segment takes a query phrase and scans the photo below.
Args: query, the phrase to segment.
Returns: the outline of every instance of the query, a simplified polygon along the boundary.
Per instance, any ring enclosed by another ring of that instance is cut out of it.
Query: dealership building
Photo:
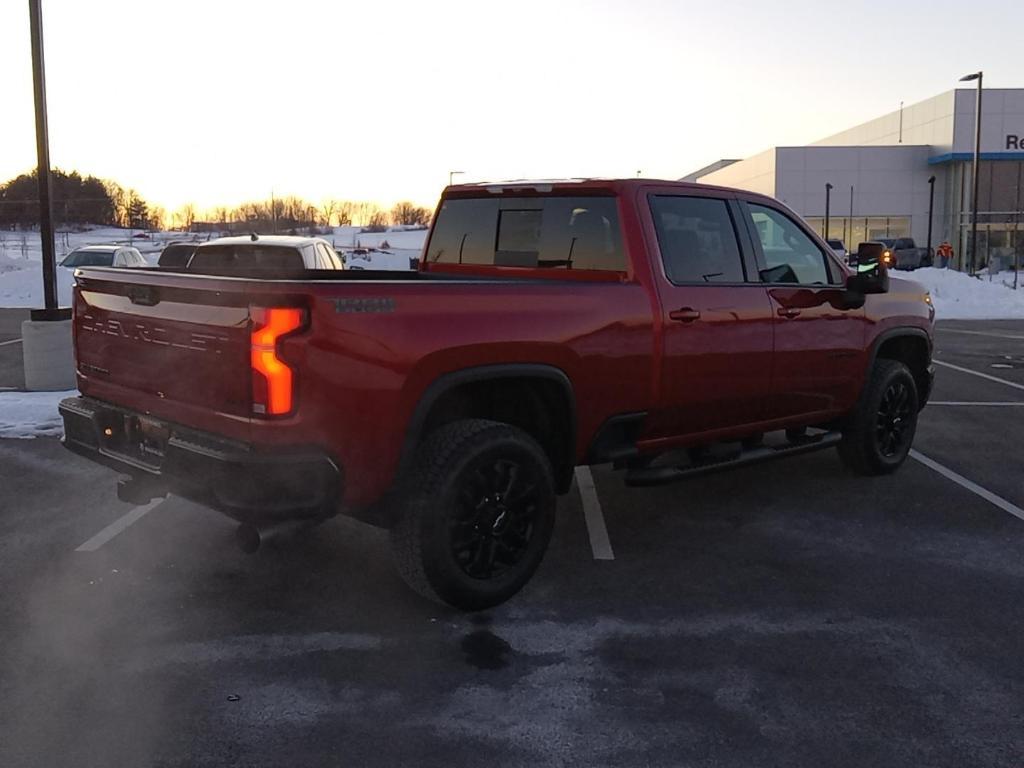
[[[831,185],[828,225],[829,237],[842,239],[851,250],[861,242],[881,237],[913,237],[921,247],[927,244],[931,207],[933,247],[948,239],[959,263],[969,242],[972,205],[972,163],[975,140],[976,90],[958,88],[801,147],[776,147],[744,160],[720,160],[681,179],[747,189],[775,197],[796,210],[820,233],[825,233],[826,185]],[[984,89],[982,103],[978,203],[978,262],[993,260],[993,266],[1008,267],[1016,254],[1024,260],[1024,89]],[[929,203],[932,183],[935,202]]]

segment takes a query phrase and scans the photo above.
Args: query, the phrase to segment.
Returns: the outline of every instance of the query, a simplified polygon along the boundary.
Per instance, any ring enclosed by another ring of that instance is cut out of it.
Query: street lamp
[[[826,183],[825,187],[826,193],[824,227],[824,237],[827,241],[829,237],[830,202],[830,194],[833,187],[832,183]]]
[[[456,170],[449,170],[449,186],[452,186],[453,175],[462,175],[467,172]]]
[[[33,310],[32,320],[51,320],[64,319],[66,313],[58,311],[55,265],[55,246],[51,203],[52,189],[48,139],[48,127],[46,97],[41,0],[29,0],[31,45],[34,92],[38,167],[37,172],[44,292],[44,310]]]
[[[980,71],[960,77],[960,82],[977,81],[976,111],[975,118],[975,142],[972,173],[972,219],[970,245],[970,256],[969,273],[973,276],[975,272],[977,236],[978,210],[979,166],[982,95],[983,72]]]
[[[926,250],[929,258],[934,261],[932,254],[932,231],[933,221],[934,199],[934,187],[936,178],[933,174],[928,180],[929,188],[930,186],[929,199],[928,228],[927,231],[927,245]]]

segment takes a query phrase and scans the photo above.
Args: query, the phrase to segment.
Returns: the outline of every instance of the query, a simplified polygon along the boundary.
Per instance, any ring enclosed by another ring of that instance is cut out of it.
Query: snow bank
[[[931,294],[936,311],[937,319],[1024,319],[1024,290],[1015,291],[997,280],[991,282],[986,279],[973,278],[964,273],[948,269],[925,268],[897,275],[922,284]]]
[[[58,403],[64,398],[78,395],[77,390],[57,392],[0,392],[0,438],[31,438],[39,436],[59,436],[63,434],[63,423],[57,409]]]

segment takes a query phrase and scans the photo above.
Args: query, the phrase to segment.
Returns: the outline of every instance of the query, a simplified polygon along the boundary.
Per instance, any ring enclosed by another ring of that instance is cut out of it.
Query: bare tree
[[[353,221],[354,208],[355,204],[351,201],[341,201],[336,204],[335,214],[338,222],[338,226],[348,226],[352,225]]]
[[[117,226],[127,227],[129,223],[129,195],[124,188],[115,182],[107,180],[104,184],[113,206],[114,220]]]
[[[337,205],[336,201],[332,199],[327,199],[320,203],[319,211],[321,218],[321,222],[322,226],[329,227],[332,225],[332,221]]]
[[[176,211],[173,217],[175,221],[176,225],[187,231],[191,229],[196,219],[196,209],[193,203],[187,203]]]
[[[428,223],[431,215],[428,209],[421,206],[417,206],[409,201],[402,201],[395,204],[391,210],[391,223],[397,225],[424,225]]]
[[[382,209],[375,205],[373,207],[375,210],[371,213],[367,222],[368,226],[374,228],[386,228],[388,224],[388,214]]]
[[[167,217],[165,209],[160,206],[150,206],[148,213],[148,229],[161,230],[164,228]]]

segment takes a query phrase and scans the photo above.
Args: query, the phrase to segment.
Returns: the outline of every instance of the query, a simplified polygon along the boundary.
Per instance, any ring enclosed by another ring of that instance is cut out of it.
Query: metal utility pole
[[[42,246],[42,267],[44,287],[44,311],[33,313],[33,320],[56,319],[58,302],[55,269],[55,247],[52,214],[52,189],[49,152],[42,23],[41,0],[29,0],[32,63],[33,71],[37,151],[37,176],[39,203],[40,237]]]
[[[932,233],[933,221],[934,199],[934,188],[936,177],[933,175],[929,178],[928,183],[930,188],[929,197],[928,230],[927,228],[927,244],[926,249],[930,259],[932,257]]]
[[[849,236],[851,239],[850,246],[852,249],[853,245],[852,241],[854,230],[853,216],[854,206],[854,186],[850,185],[850,197],[849,220]]]
[[[977,242],[979,172],[982,95],[983,72],[979,71],[960,78],[961,82],[977,81],[976,109],[975,120],[975,141],[972,172],[972,217],[970,245],[969,275],[975,275],[977,256],[976,250]]]
[[[826,192],[825,205],[824,232],[824,237],[827,241],[829,238],[830,201],[830,194],[833,187],[832,183],[826,183],[825,188]]]

